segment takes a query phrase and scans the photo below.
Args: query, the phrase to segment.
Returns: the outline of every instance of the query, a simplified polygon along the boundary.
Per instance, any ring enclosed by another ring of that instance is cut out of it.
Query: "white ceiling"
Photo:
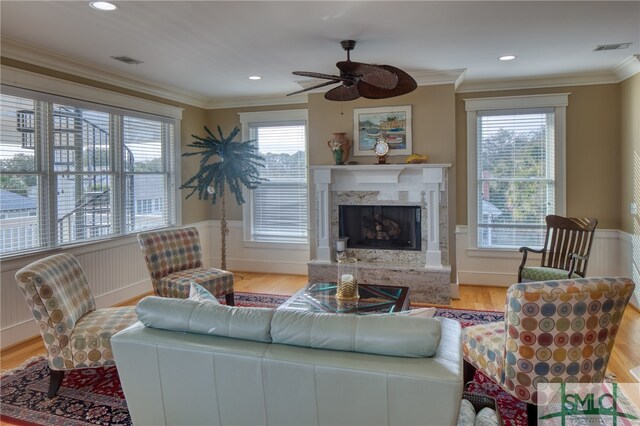
[[[510,79],[532,79],[592,75],[608,73],[640,50],[640,2],[590,1],[549,2],[527,1],[434,1],[349,1],[113,1],[119,8],[114,12],[101,12],[91,9],[86,1],[2,1],[0,5],[2,42],[15,41],[46,50],[57,55],[135,79],[212,99],[242,98],[252,96],[276,96],[299,90],[302,78],[290,74],[295,70],[336,73],[335,63],[346,57],[338,42],[344,39],[355,39],[358,43],[351,57],[355,61],[390,64],[417,75],[427,71],[465,70],[464,84]],[[632,42],[631,48],[623,50],[593,52],[597,44]],[[124,55],[144,61],[138,65],[125,65],[109,57]],[[496,58],[505,54],[519,55],[515,61],[501,62]],[[262,75],[261,81],[248,81],[248,75]],[[3,46],[3,55],[11,55]]]

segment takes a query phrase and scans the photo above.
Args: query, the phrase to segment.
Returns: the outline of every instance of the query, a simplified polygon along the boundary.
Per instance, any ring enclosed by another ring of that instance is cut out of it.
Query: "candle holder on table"
[[[353,258],[345,258],[338,260],[338,272],[336,294],[336,298],[340,300],[356,300],[359,298],[357,281],[358,277],[357,264],[357,259]]]

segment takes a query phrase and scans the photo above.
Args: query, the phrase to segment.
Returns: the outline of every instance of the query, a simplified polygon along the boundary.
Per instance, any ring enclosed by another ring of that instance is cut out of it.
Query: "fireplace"
[[[447,176],[450,164],[387,164],[373,165],[311,166],[314,192],[314,231],[312,252],[314,256],[308,265],[309,282],[335,282],[337,275],[337,246],[340,238],[348,237],[345,256],[358,259],[358,282],[388,285],[401,285],[409,287],[411,301],[444,304],[450,303],[450,282]]]
[[[347,239],[347,248],[358,249],[401,250],[409,250],[418,251],[422,250],[421,239],[421,206],[355,205],[339,205],[339,236]]]

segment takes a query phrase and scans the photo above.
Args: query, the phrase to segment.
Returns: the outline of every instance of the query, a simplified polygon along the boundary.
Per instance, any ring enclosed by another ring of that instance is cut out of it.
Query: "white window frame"
[[[46,100],[49,94],[52,101],[59,102],[59,97],[71,99],[76,106],[91,108],[93,103],[103,105],[106,112],[110,110],[121,115],[126,109],[142,117],[146,114],[151,118],[158,116],[173,119],[174,131],[173,157],[175,161],[174,168],[174,178],[168,198],[174,219],[172,226],[178,226],[182,224],[182,199],[180,187],[181,169],[181,123],[183,108],[176,107],[94,87],[2,65],[0,69],[1,75],[1,84],[6,86],[8,94],[28,97],[28,91],[40,92],[42,100]],[[97,245],[104,244],[120,238],[135,238],[135,233],[117,233],[98,240],[85,240],[63,245],[67,249],[78,246]],[[33,253],[44,253],[59,250],[59,246],[47,246],[13,254],[8,253],[2,256],[3,261],[29,255]]]
[[[267,111],[239,113],[241,125],[242,141],[250,139],[250,125],[256,123],[298,121],[305,121],[305,130],[306,142],[305,153],[308,165],[309,141],[308,110],[304,109],[298,109],[294,110]],[[299,249],[309,249],[308,240],[306,243],[292,242],[276,242],[256,241],[252,239],[253,215],[254,210],[253,201],[253,196],[250,189],[243,187],[243,195],[245,202],[243,205],[243,245],[248,248]],[[309,183],[309,170],[307,166],[306,176],[307,182],[307,191]],[[310,219],[309,207],[307,213],[307,223]],[[309,234],[307,234],[307,239],[309,238]]]
[[[517,249],[501,248],[478,248],[477,199],[477,120],[479,111],[498,110],[521,110],[535,108],[554,108],[555,158],[555,214],[565,215],[566,209],[566,110],[570,93],[555,93],[557,94],[477,98],[464,99],[467,116],[467,200],[469,249],[485,252],[493,251],[497,253],[517,252]]]

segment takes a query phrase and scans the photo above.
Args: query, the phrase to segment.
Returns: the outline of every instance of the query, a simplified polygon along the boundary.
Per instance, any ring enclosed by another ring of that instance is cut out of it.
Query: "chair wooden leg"
[[[464,360],[463,363],[463,381],[464,385],[472,381],[475,375],[476,369],[473,365]]]
[[[64,371],[60,370],[54,370],[50,369],[50,383],[47,396],[52,399],[57,393],[60,387],[64,377]]]
[[[235,306],[234,295],[233,291],[232,293],[226,294],[225,297],[226,304],[230,306]]]
[[[528,403],[527,404],[527,424],[530,426],[534,426],[538,424],[538,406],[534,404]]]

